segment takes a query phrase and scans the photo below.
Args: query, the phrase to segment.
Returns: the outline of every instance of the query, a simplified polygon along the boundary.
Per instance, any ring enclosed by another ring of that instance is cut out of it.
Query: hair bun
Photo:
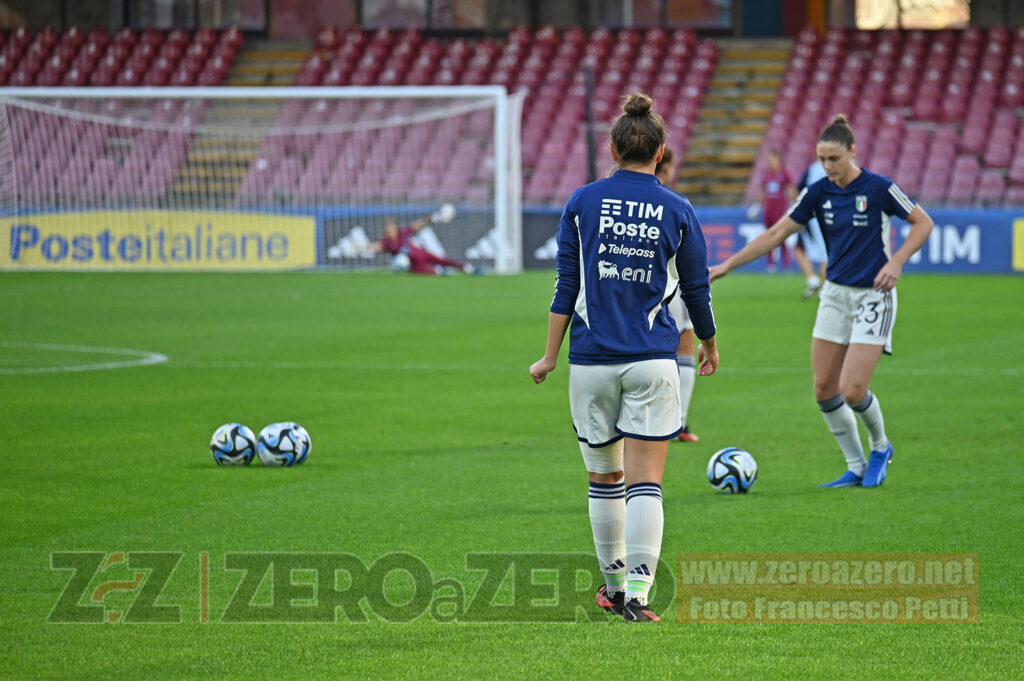
[[[834,124],[845,125],[843,126],[851,127],[847,118],[844,114],[836,114],[832,122]]]
[[[626,96],[622,109],[627,115],[634,116],[641,116],[648,115],[652,110],[653,102],[651,98],[644,94],[638,92],[634,92]]]

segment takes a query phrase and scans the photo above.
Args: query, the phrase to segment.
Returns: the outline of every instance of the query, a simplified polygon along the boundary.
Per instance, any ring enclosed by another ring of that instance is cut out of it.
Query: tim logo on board
[[[0,219],[0,234],[4,235],[7,247],[0,250],[0,269],[216,270],[294,269],[314,266],[316,261],[315,218],[307,216],[276,216],[253,213],[192,211],[97,211],[87,212],[37,214]]]

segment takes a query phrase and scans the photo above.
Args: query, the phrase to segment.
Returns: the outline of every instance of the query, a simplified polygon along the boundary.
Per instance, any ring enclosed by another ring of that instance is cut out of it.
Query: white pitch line
[[[42,343],[0,341],[0,347],[28,348],[59,352],[72,352],[94,354],[102,354],[132,357],[135,359],[128,360],[42,367],[0,368],[0,374],[25,374],[75,372],[116,369],[157,364],[169,361],[168,357],[163,354],[140,350]]]
[[[457,363],[394,363],[330,362],[325,363],[282,361],[176,361],[173,366],[200,368],[302,369],[315,370],[369,370],[392,371],[426,371],[525,372],[529,365],[484,365]],[[974,368],[952,369],[945,368],[927,369],[878,369],[877,375],[902,375],[947,377],[988,375],[1014,377],[1024,375],[1024,368],[1008,367],[988,370]],[[810,367],[739,367],[732,366],[719,368],[717,373],[732,374],[764,374],[789,375],[810,374]]]

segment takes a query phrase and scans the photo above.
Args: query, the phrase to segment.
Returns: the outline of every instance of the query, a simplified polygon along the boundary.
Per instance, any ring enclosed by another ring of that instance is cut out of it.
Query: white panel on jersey
[[[653,328],[653,321],[661,309],[665,301],[673,291],[677,289],[679,280],[674,256],[669,259],[665,288],[662,293],[661,301],[652,308],[648,314],[649,330]]]
[[[901,206],[909,214],[914,208],[914,202],[910,200],[904,192],[894,183],[890,185],[888,190],[890,194]]]
[[[881,223],[882,231],[881,236],[885,255],[887,260],[891,260],[891,216],[883,212],[881,215]]]
[[[791,205],[786,212],[786,216],[789,216],[792,212],[801,202],[803,198],[807,192],[806,186],[800,193],[796,199]]]
[[[578,215],[573,218],[577,229],[577,236],[579,247],[579,278],[580,284],[578,294],[575,305],[575,311],[589,329],[589,321],[586,300],[586,280],[584,266],[584,261],[582,247],[582,238],[579,227],[579,217]]]

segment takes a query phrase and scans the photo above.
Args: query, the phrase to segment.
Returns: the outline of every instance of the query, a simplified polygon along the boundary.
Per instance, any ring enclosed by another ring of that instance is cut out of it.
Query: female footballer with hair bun
[[[648,96],[634,92],[625,99],[623,111],[612,126],[610,150],[619,168],[612,176],[576,189],[569,198],[559,223],[556,291],[550,308],[545,355],[529,368],[533,380],[539,384],[555,367],[563,337],[570,324],[569,385],[571,416],[589,476],[589,513],[597,555],[606,583],[598,590],[597,605],[630,621],[659,621],[647,602],[659,560],[664,520],[661,485],[669,442],[682,432],[679,385],[676,361],[679,333],[666,305],[678,290],[687,308],[697,336],[702,339],[698,353],[701,376],[715,373],[718,361],[704,238],[691,204],[658,182],[653,171],[663,155],[667,133]]]
[[[827,280],[823,286],[812,337],[811,356],[815,395],[827,424],[845,456],[848,470],[835,480],[821,485],[830,488],[857,486],[876,487],[884,482],[894,449],[887,436],[880,404],[869,385],[881,353],[891,354],[892,333],[897,309],[896,285],[906,261],[926,243],[933,226],[932,219],[890,179],[857,166],[853,131],[844,115],[839,115],[819,133],[817,153],[827,176],[805,188],[786,214],[764,233],[709,272],[712,281],[760,257],[805,226],[810,219],[817,218],[828,249]],[[894,214],[912,225],[904,243],[895,253],[890,253],[890,219]],[[871,451],[866,460],[857,426],[858,417],[867,429]]]

